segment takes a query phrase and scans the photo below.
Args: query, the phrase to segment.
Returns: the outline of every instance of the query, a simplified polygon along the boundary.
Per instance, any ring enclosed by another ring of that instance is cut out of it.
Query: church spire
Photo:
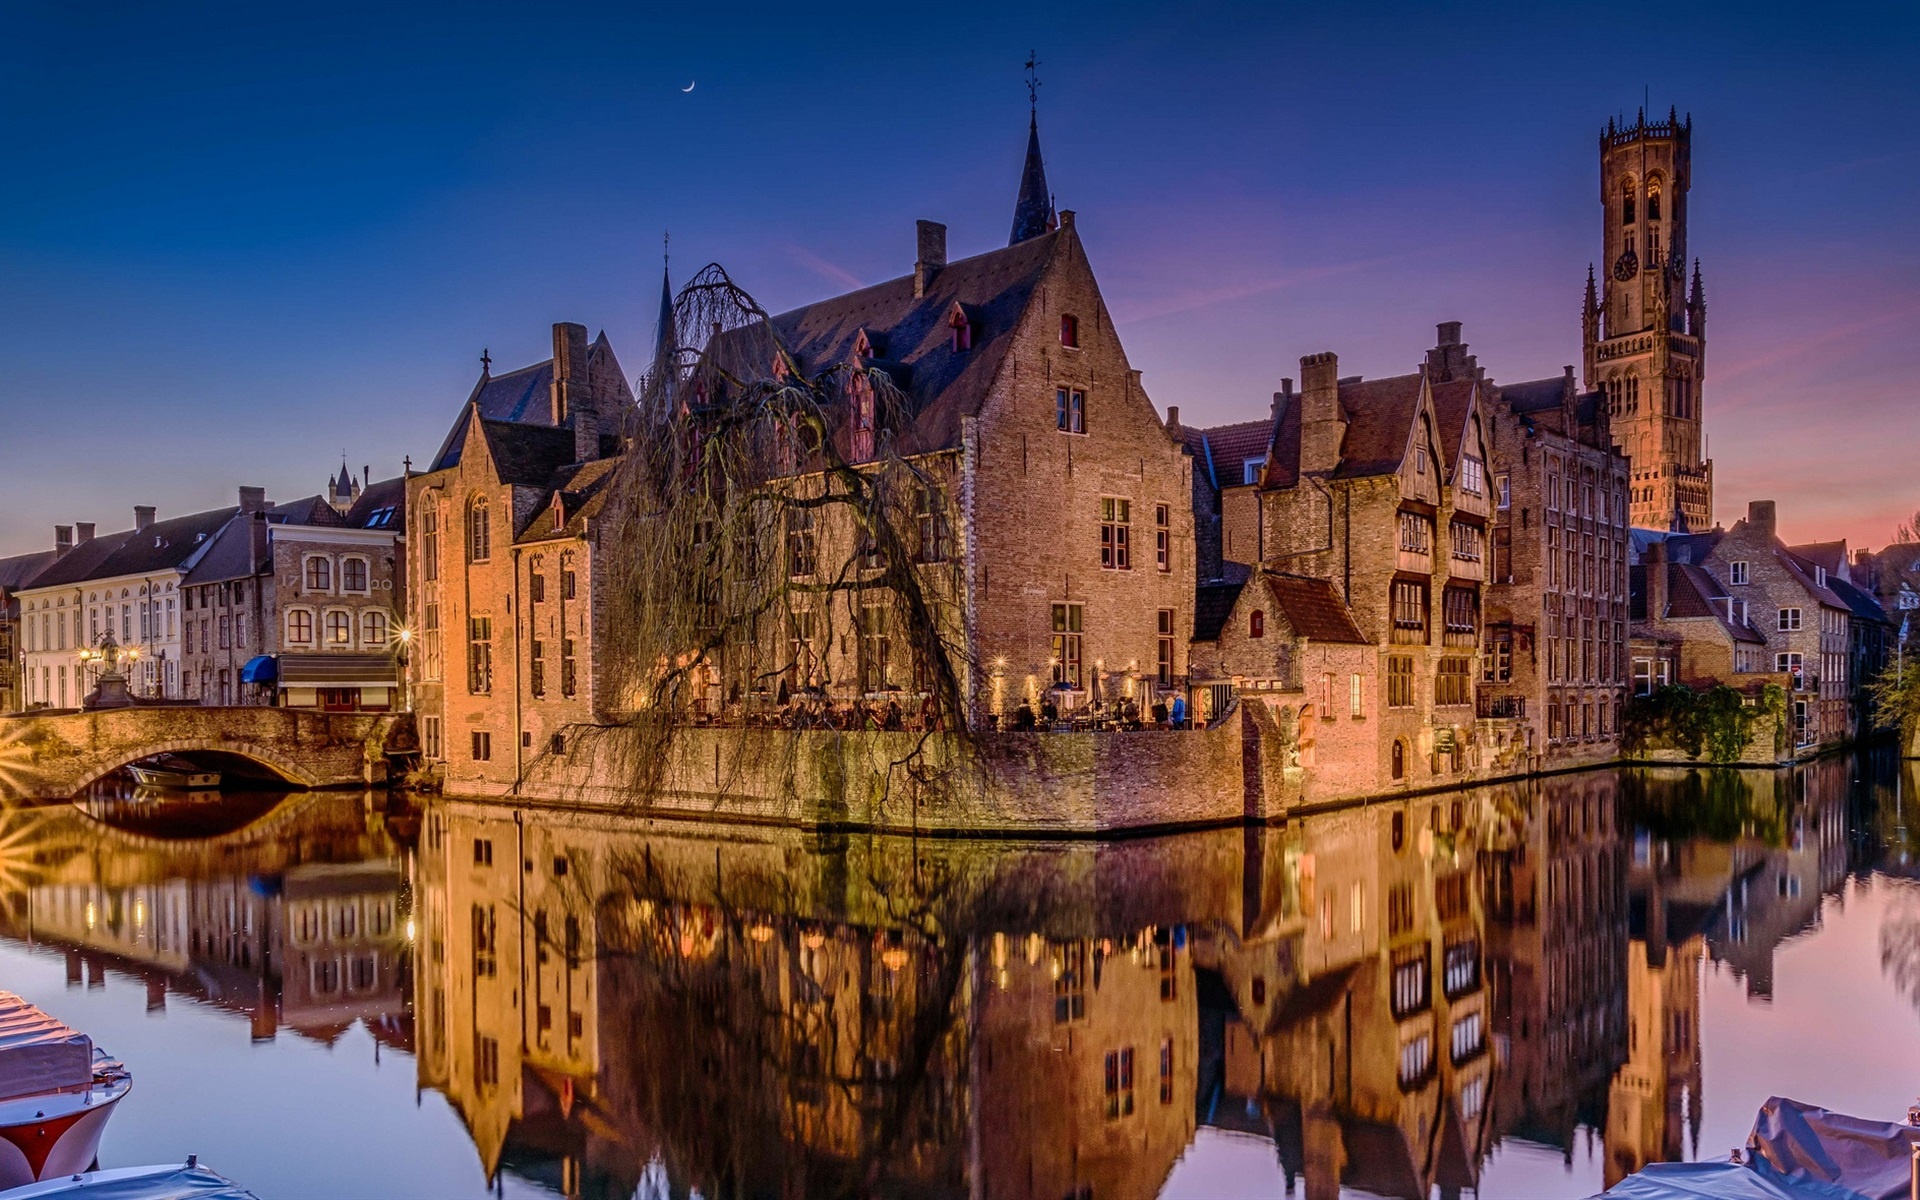
[[[670,279],[670,261],[666,252],[667,239],[663,234],[663,267],[662,286],[653,360],[650,369],[666,394],[670,395],[673,387],[679,336]]]
[[[1012,225],[1009,246],[1051,232],[1057,225],[1051,195],[1047,187],[1037,131],[1037,90],[1040,85],[1037,75],[1038,58],[1031,55],[1026,65],[1030,103],[1030,124],[1029,141]]]

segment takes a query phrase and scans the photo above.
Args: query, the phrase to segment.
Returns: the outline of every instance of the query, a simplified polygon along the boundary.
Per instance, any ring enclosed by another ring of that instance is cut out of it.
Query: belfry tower
[[[1691,116],[1683,123],[1672,110],[1666,122],[1648,122],[1643,111],[1632,127],[1610,121],[1600,137],[1600,193],[1603,222],[1603,269],[1598,286],[1590,266],[1583,317],[1584,384],[1606,397],[1615,446],[1630,459],[1630,520],[1635,527],[1700,532],[1712,526],[1712,466],[1703,453],[1702,388],[1705,372],[1705,298],[1698,262],[1694,262],[1689,289],[1687,266],[1687,196],[1690,185]]]

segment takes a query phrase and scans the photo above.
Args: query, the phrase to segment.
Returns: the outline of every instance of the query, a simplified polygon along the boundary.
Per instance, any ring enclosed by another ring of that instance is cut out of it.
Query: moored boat
[[[91,1197],[97,1200],[260,1200],[252,1193],[199,1163],[192,1155],[182,1164],[119,1168],[64,1176],[0,1192],[0,1200],[41,1200],[53,1197]]]
[[[220,772],[204,769],[189,761],[168,755],[163,755],[138,763],[132,764],[127,768],[140,784],[159,788],[196,790],[217,789],[222,779]]]
[[[95,1161],[106,1120],[131,1088],[131,1073],[96,1047],[88,1036],[68,1027],[13,993],[0,992],[0,1188],[14,1188],[53,1178],[85,1172]]]

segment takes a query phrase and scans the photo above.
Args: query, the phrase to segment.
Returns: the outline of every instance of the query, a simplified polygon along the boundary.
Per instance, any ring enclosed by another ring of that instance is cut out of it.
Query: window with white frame
[[[332,570],[330,560],[319,556],[311,556],[306,559],[305,569],[306,589],[310,591],[324,592],[331,590]]]
[[[1777,619],[1777,631],[1799,631],[1802,627],[1802,610],[1797,607],[1779,608]]]
[[[1462,490],[1471,495],[1478,496],[1485,495],[1485,470],[1483,461],[1473,456],[1465,456],[1462,463],[1461,480]]]
[[[344,591],[365,593],[368,589],[368,567],[365,558],[349,557],[343,560],[341,569],[342,587]]]
[[[345,646],[351,644],[352,616],[344,610],[331,610],[326,615],[327,644],[334,646]]]
[[[288,643],[294,645],[307,645],[312,643],[314,633],[313,612],[303,609],[289,610],[286,618]]]
[[[1734,585],[1747,585],[1750,581],[1749,569],[1750,563],[1744,560],[1730,562],[1729,567],[1729,582]]]
[[[386,643],[388,635],[388,619],[386,613],[377,609],[364,611],[361,616],[362,644],[369,646],[380,646]]]

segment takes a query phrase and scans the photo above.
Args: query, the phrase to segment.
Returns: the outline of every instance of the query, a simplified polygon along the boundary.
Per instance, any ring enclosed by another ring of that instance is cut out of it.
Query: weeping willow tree
[[[611,608],[602,666],[629,734],[632,782],[643,797],[664,786],[676,739],[690,725],[725,724],[794,729],[918,728],[923,735],[894,765],[923,783],[949,772],[958,738],[947,737],[937,770],[925,758],[933,733],[965,733],[974,663],[968,662],[951,502],[955,454],[902,452],[917,414],[891,366],[860,336],[837,362],[803,363],[761,307],[716,264],[704,268],[679,293],[672,308],[676,330],[703,336],[701,346],[673,344],[641,381],[610,508],[616,523],[602,547]],[[762,774],[770,753],[786,753],[795,771],[804,737],[743,739],[736,744]]]

